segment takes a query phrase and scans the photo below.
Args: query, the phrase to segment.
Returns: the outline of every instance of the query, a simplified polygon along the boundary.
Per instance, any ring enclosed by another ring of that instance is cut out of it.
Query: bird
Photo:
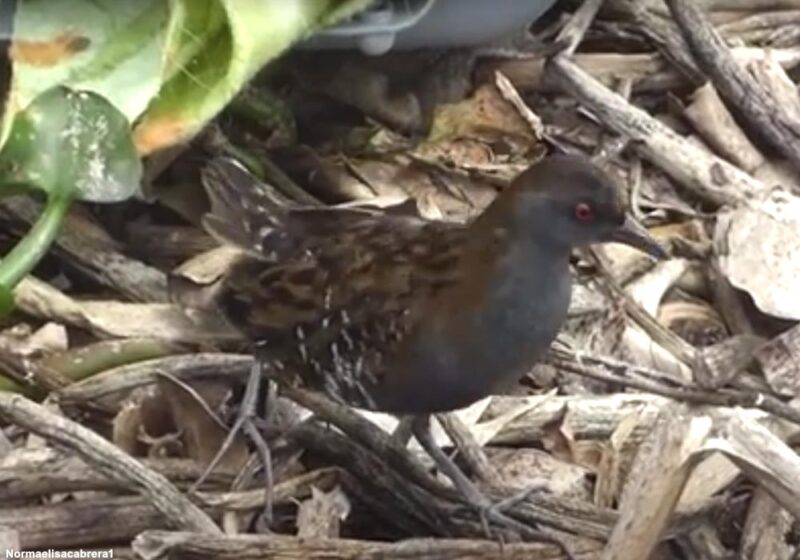
[[[277,382],[317,391],[348,406],[415,418],[414,435],[468,500],[486,506],[486,500],[471,482],[432,441],[427,420],[431,414],[457,410],[490,395],[505,392],[542,359],[566,319],[572,287],[570,260],[573,249],[607,241],[627,244],[661,260],[668,256],[657,241],[625,209],[613,179],[583,155],[551,154],[529,165],[469,223],[427,219],[413,213],[347,206],[310,207],[296,204],[261,182],[233,159],[218,156],[205,166],[201,174],[212,208],[203,218],[203,227],[221,243],[239,248],[239,255],[227,270],[216,293],[216,302],[223,316],[250,341],[256,358]]]

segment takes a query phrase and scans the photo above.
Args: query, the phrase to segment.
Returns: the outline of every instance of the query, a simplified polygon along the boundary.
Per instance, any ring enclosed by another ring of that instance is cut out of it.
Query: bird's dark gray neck
[[[498,257],[495,266],[495,271],[487,291],[489,299],[485,308],[488,315],[485,319],[492,323],[496,321],[504,324],[506,328],[515,328],[515,321],[529,325],[535,320],[539,323],[554,322],[561,323],[569,302],[571,283],[569,268],[569,250],[547,244],[538,243],[534,240],[529,242],[514,242],[503,255]]]
[[[402,375],[386,376],[395,382],[379,395],[383,408],[409,413],[451,410],[463,407],[490,394],[501,392],[527,372],[545,352],[555,337],[566,315],[570,298],[569,252],[546,249],[535,243],[515,244],[495,256],[490,277],[480,304],[452,310],[447,324],[454,328],[440,329],[434,324],[422,324],[399,368],[403,371]],[[425,384],[427,391],[419,393],[419,383]]]
[[[507,251],[496,260],[494,273],[487,289],[487,301],[471,316],[472,331],[470,335],[474,355],[470,356],[471,382],[477,385],[501,387],[514,382],[530,368],[545,352],[557,334],[567,314],[571,295],[571,279],[569,269],[569,250],[561,250],[554,246],[533,242],[516,243],[508,247]]]
[[[488,301],[481,307],[478,330],[508,333],[513,345],[532,337],[538,340],[544,340],[561,325],[566,315],[571,293],[569,262],[571,247],[564,242],[558,231],[553,231],[552,207],[543,200],[527,199],[522,203],[510,206],[503,200],[489,207],[476,224],[476,230],[485,240],[488,236],[497,240],[492,266],[493,272],[486,287]]]

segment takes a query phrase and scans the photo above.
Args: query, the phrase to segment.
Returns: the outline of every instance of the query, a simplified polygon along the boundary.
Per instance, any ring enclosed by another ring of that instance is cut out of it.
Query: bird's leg
[[[491,486],[502,486],[502,481],[500,475],[488,459],[481,444],[477,441],[470,430],[459,418],[454,412],[436,414],[436,418],[449,437],[460,454],[473,477]]]
[[[491,502],[480,491],[477,487],[452,460],[436,443],[430,430],[430,419],[428,415],[414,417],[412,427],[413,434],[438,467],[453,483],[470,505],[474,506],[479,509],[485,509],[491,507]]]
[[[265,475],[266,489],[264,519],[267,527],[272,523],[272,483],[271,454],[268,446],[254,424],[253,420],[256,415],[258,397],[261,391],[261,385],[263,374],[261,360],[255,356],[236,420],[228,433],[219,450],[197,481],[193,485],[188,492],[194,493],[219,463],[232,444],[235,437],[243,430],[257,447],[262,459]],[[272,408],[274,403],[267,402],[268,410]]]
[[[489,462],[481,445],[477,442],[469,428],[453,413],[436,415],[438,420],[466,462],[472,473],[491,486],[499,487],[503,484],[497,471]],[[549,490],[549,481],[541,479],[531,483],[525,488],[511,496],[496,503],[491,506],[495,511],[505,512],[524,501],[533,494],[540,491]]]
[[[434,461],[438,467],[453,483],[465,499],[467,503],[478,511],[484,531],[489,539],[493,537],[489,526],[489,521],[494,521],[523,534],[530,533],[531,529],[519,522],[504,515],[495,508],[493,504],[436,443],[430,429],[430,419],[428,415],[415,417],[412,425],[413,433],[421,445]]]
[[[273,520],[273,500],[274,478],[273,474],[271,452],[269,446],[257,428],[253,420],[254,415],[244,423],[245,431],[256,446],[260,454],[261,458],[264,475],[265,495],[265,500],[262,519],[264,525],[268,530],[271,525]],[[264,406],[264,426],[269,426],[277,405],[277,384],[268,378],[266,396]]]
[[[413,428],[414,416],[405,416],[400,419],[398,424],[392,433],[391,438],[395,444],[403,448],[406,447],[413,433]]]
[[[572,556],[563,543],[553,536],[530,527],[502,513],[506,509],[525,499],[532,493],[541,489],[540,485],[527,489],[523,492],[495,504],[481,492],[478,488],[436,443],[430,429],[430,419],[428,415],[414,417],[412,426],[413,433],[421,445],[437,465],[440,470],[451,480],[465,499],[467,503],[476,509],[480,516],[482,525],[489,539],[493,537],[489,526],[490,521],[510,529],[527,538],[556,544],[562,548],[571,559]]]

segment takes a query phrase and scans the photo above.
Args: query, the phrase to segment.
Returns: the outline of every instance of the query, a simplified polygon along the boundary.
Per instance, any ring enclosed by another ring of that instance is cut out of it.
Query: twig
[[[775,415],[794,423],[800,424],[800,411],[773,396],[762,393],[754,393],[732,388],[705,389],[684,384],[677,381],[673,375],[646,368],[624,363],[610,358],[570,353],[560,350],[551,349],[550,358],[557,367],[577,374],[604,381],[619,384],[655,394],[698,404],[708,404],[733,407],[756,408]],[[585,364],[601,366],[602,371]]]
[[[649,9],[646,3],[635,0],[613,0],[613,6],[624,12],[638,27],[645,36],[653,43],[660,53],[676,67],[680,73],[694,85],[700,85],[705,81],[705,77],[695,63],[687,45],[676,26],[666,19],[656,14]]]
[[[717,205],[738,203],[765,189],[763,184],[724,160],[698,149],[684,138],[640,109],[631,105],[621,96],[608,89],[566,57],[559,55],[549,61],[548,66],[566,90],[591,109],[603,125],[632,140],[634,147],[648,160],[662,169],[669,175],[703,199]]]
[[[614,135],[604,133],[599,144],[594,151],[592,158],[595,162],[601,165],[605,162],[611,161],[624,151],[630,143],[630,137]],[[616,89],[617,93],[627,99],[631,96],[633,80],[629,77],[625,77],[620,80]],[[592,120],[595,120],[592,115]]]
[[[541,119],[525,102],[509,79],[499,71],[495,71],[495,83],[504,99],[513,105],[522,118],[527,122],[536,139],[542,139],[544,132],[544,126]]]
[[[213,353],[201,353],[164,357],[116,367],[64,388],[59,394],[60,401],[67,403],[82,403],[116,397],[120,398],[130,390],[157,382],[162,372],[168,371],[172,377],[185,382],[207,379],[223,379],[244,381],[252,366],[253,360],[251,356],[239,354]]]
[[[140,302],[167,302],[167,284],[166,275],[158,269],[126,256],[116,242],[111,239],[106,232],[78,211],[78,206],[66,216],[66,221],[56,241],[55,252],[63,257],[71,267],[79,269],[99,283],[110,288],[128,299]],[[42,210],[41,204],[29,198],[18,197],[0,202],[0,217],[9,218],[16,222],[21,221],[27,226],[35,222]]]
[[[691,368],[697,364],[698,358],[697,352],[693,346],[665,327],[660,323],[625,291],[615,277],[603,258],[592,248],[589,252],[608,287],[617,300],[621,302],[625,310],[638,326],[658,344],[664,347],[679,360]]]
[[[715,30],[701,9],[693,2],[685,0],[666,0],[670,10],[703,71],[708,75],[723,98],[737,108],[744,119],[767,139],[773,147],[800,168],[800,122],[781,105],[776,103],[772,95],[755,80],[734,59],[719,33]]]
[[[214,423],[224,430],[227,430],[227,427],[220,417],[214,412],[203,397],[192,387],[183,381],[166,371],[159,371],[156,373],[183,391],[198,404]]]
[[[564,56],[570,56],[574,53],[603,3],[603,0],[585,0],[572,16],[567,23],[561,30],[555,40],[555,43],[562,43],[566,46],[559,52]]]
[[[800,516],[800,494],[797,483],[800,478],[800,458],[778,437],[744,411],[674,404],[664,408],[662,415],[638,454],[620,506],[620,518],[608,542],[604,557],[619,560],[636,560],[649,557],[661,538],[689,476],[699,462],[712,453],[720,452],[759,483],[784,507],[796,516]]]
[[[20,534],[22,548],[45,548],[85,547],[112,542],[129,542],[140,532],[149,529],[159,529],[164,527],[164,516],[147,500],[138,496],[120,496],[84,495],[79,499],[47,503],[42,505],[10,507],[6,502],[0,510],[0,526],[6,526]],[[199,492],[194,501],[210,515],[215,517],[229,513],[239,515],[257,511],[265,506],[265,495],[261,488],[236,492]],[[302,474],[275,485],[274,497],[277,504],[287,505],[309,496],[313,487],[319,486],[326,487],[335,483],[343,472],[334,468],[326,468]]]
[[[336,431],[309,420],[292,427],[286,435],[296,441],[308,452],[344,469],[348,475],[339,479],[349,494],[353,494],[368,508],[387,523],[411,534],[432,531],[436,534],[449,536],[467,533],[476,536],[483,535],[477,522],[470,525],[453,515],[456,504],[440,497],[449,489],[442,484],[442,493],[432,493],[420,486],[400,468],[387,467],[386,456],[368,451],[368,448],[358,445],[352,437],[347,437]]]
[[[325,420],[332,423],[357,441],[406,474],[414,483],[419,485],[431,492],[440,495],[453,495],[452,491],[429,475],[421,464],[415,460],[402,448],[396,445],[391,437],[347,407],[338,404],[319,394],[292,387],[282,388],[282,392],[286,397],[311,410]]]
[[[12,465],[0,467],[0,503],[10,503],[16,500],[23,500],[55,494],[85,491],[104,491],[120,493],[129,486],[91,469],[77,456],[58,453],[45,453],[39,452],[19,454]],[[163,475],[179,488],[186,487],[202,473],[204,466],[194,460],[169,458],[171,459],[143,459],[142,463],[148,468]],[[218,487],[227,485],[233,480],[234,472],[215,472],[208,482],[208,487]]]
[[[473,474],[486,483],[496,486],[502,486],[502,481],[498,472],[488,460],[485,454],[467,426],[454,414],[437,414],[437,419],[464,458]]]
[[[424,539],[406,540],[396,543],[386,543],[345,539],[299,539],[295,537],[274,535],[269,537],[252,535],[231,536],[222,538],[211,538],[206,535],[187,533],[170,533],[162,531],[149,531],[139,536],[134,542],[134,551],[145,560],[154,560],[161,558],[191,557],[200,560],[237,560],[241,558],[303,558],[309,560],[365,560],[379,558],[433,560],[453,560],[467,558],[474,560],[488,560],[501,557],[507,560],[528,560],[532,558],[544,560],[556,560],[563,557],[559,548],[551,545],[533,544],[501,544],[478,540]],[[575,557],[587,560],[597,553],[597,548],[584,547]]]
[[[636,157],[632,163],[629,171],[630,195],[630,206],[632,214],[639,220],[643,219],[645,215],[641,207],[642,205],[641,201],[642,175],[642,165],[641,158]]]
[[[218,451],[205,470],[188,492],[194,493],[223,458],[242,429],[256,446],[262,459],[266,482],[265,509],[264,513],[266,524],[269,525],[272,521],[272,498],[273,486],[271,457],[269,448],[252,421],[256,415],[257,402],[261,392],[261,385],[263,377],[262,369],[263,365],[261,359],[254,359],[235,423],[230,429]]]
[[[0,392],[0,414],[12,422],[47,439],[72,449],[88,463],[107,475],[143,492],[154,506],[176,527],[189,528],[211,534],[221,534],[219,528],[207,515],[184,496],[163,476],[149,469],[92,431],[19,395]]]

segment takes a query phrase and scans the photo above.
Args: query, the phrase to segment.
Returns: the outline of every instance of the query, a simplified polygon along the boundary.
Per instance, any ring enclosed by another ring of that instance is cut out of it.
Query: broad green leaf
[[[300,39],[366,7],[373,0],[151,0],[139,2],[119,2],[115,0],[27,0],[19,2],[14,22],[14,79],[4,123],[0,123],[0,130],[6,131],[15,111],[27,106],[37,95],[58,85],[102,95],[132,122],[136,122],[135,142],[141,156],[189,140],[233,98],[257,71]]]
[[[18,393],[23,393],[25,388],[8,376],[4,375],[0,372],[0,391],[4,391]]]
[[[169,15],[169,5],[162,0],[123,2],[115,0],[25,0],[19,2],[14,23],[14,84],[10,94],[12,107],[24,108],[41,93],[58,85],[63,85],[75,90],[92,91],[106,98],[131,121],[142,113],[160,89],[165,36]]]
[[[75,92],[63,87],[56,87],[39,95],[27,108],[16,115],[9,138],[0,155],[0,185],[26,186],[43,190],[51,197],[102,202],[120,201],[129,198],[138,188],[141,175],[141,164],[132,142],[128,120],[114,106],[99,95],[88,92]]]
[[[101,96],[90,92],[77,92],[58,86],[42,93],[24,110],[16,114],[9,137],[0,155],[0,194],[9,194],[23,188],[43,190],[47,195],[47,205],[29,232],[0,262],[0,316],[6,315],[13,306],[12,290],[39,262],[54,241],[73,199],[107,202],[127,199],[138,188],[142,170],[141,163],[133,145],[128,121],[118,110]]]
[[[14,299],[13,292],[9,289],[3,286],[0,286],[0,317],[4,317],[10,314],[14,307]],[[0,383],[0,390],[2,390],[2,383]]]
[[[171,76],[135,129],[136,144],[140,153],[146,154],[191,138],[233,98],[258,70],[303,38],[338,19],[347,17],[369,5],[372,0],[284,0],[280,2],[260,0],[220,0],[213,4],[219,7],[219,13],[209,8],[208,4],[191,0],[172,0],[172,19],[166,47],[166,53],[173,53],[165,67],[165,76]]]

